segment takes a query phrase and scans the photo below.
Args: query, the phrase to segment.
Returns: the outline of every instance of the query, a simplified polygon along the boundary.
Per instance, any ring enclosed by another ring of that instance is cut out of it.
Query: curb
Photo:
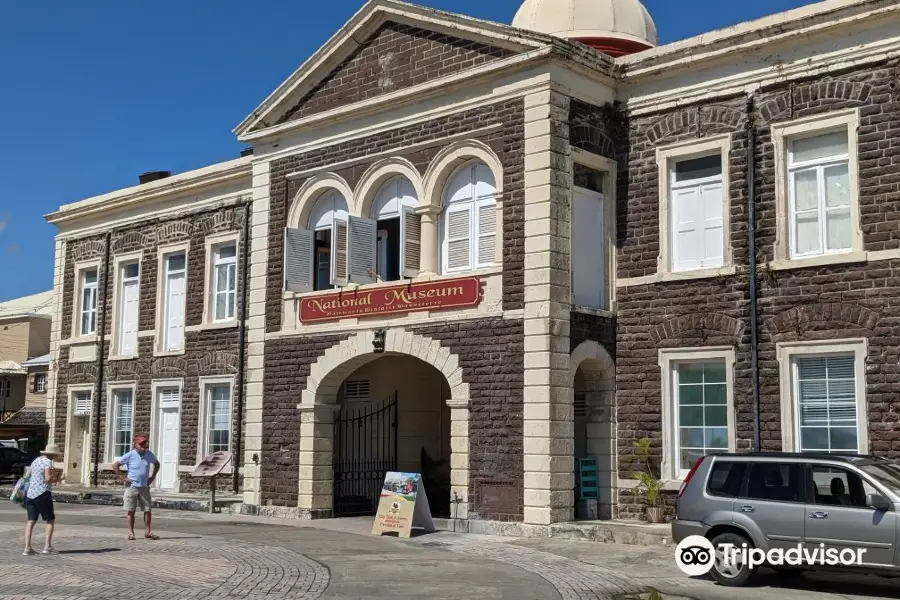
[[[73,504],[107,506],[123,506],[124,502],[122,493],[113,493],[104,491],[92,492],[76,492],[64,490],[52,490],[53,502],[65,504]],[[209,512],[209,500],[181,500],[162,498],[153,498],[151,507],[159,509],[178,510],[188,512]],[[216,501],[216,512],[231,512],[232,505],[240,503],[239,499],[234,501]],[[13,486],[0,486],[0,497],[8,499],[12,494]]]

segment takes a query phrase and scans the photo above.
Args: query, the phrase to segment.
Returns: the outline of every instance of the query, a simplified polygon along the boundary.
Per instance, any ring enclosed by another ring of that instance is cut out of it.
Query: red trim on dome
[[[597,37],[587,37],[583,38],[575,38],[580,42],[593,48],[599,52],[615,57],[636,53],[653,47],[652,45],[642,42],[617,38]]]

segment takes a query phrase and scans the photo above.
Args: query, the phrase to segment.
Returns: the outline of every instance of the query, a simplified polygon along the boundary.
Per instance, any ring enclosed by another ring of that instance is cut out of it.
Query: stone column
[[[259,506],[261,485],[259,466],[262,462],[262,441],[264,433],[263,398],[266,299],[270,195],[270,163],[254,163],[252,181],[251,231],[249,255],[249,281],[247,323],[247,358],[243,465],[243,503]]]
[[[571,175],[568,127],[569,98],[548,89],[525,97],[525,332],[524,429],[524,519],[525,523],[542,525],[573,520],[574,488],[574,430],[573,383],[569,366],[570,260],[570,217]]]
[[[332,467],[334,418],[339,406],[332,404],[300,404],[298,408],[301,417],[300,434],[298,506],[302,511],[306,511],[310,517],[331,517],[333,508],[333,474]]]
[[[417,208],[416,213],[421,215],[420,253],[420,275],[427,277],[437,275],[440,271],[438,245],[439,236],[438,231],[441,207],[430,205]]]
[[[469,457],[469,398],[464,399],[452,399],[447,401],[450,411],[451,472],[450,476],[451,490],[451,507],[450,518],[468,519]]]

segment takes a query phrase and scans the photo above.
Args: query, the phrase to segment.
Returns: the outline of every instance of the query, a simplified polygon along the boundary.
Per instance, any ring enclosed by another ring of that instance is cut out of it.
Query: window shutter
[[[313,286],[314,231],[301,229],[286,228],[284,244],[284,271],[285,291],[301,293],[312,292]]]
[[[703,185],[701,192],[701,197],[704,220],[703,225],[703,246],[702,267],[716,267],[724,265],[723,195],[721,183]]]
[[[673,222],[673,270],[687,270],[701,268],[701,258],[703,250],[701,225],[700,192],[698,187],[684,189],[673,190],[673,205],[674,209]]]
[[[491,202],[477,206],[477,219],[478,243],[477,250],[478,254],[477,265],[479,267],[492,265],[494,263],[496,238],[496,217],[497,211],[495,202]]]
[[[75,395],[75,415],[88,415],[91,410],[91,392],[77,392]]]
[[[32,387],[31,392],[33,393],[37,393],[38,391],[38,376],[36,373],[33,377],[32,382]]]
[[[402,234],[401,245],[401,273],[403,277],[414,278],[419,274],[421,267],[421,214],[416,214],[414,208],[404,206],[401,212],[401,230]]]
[[[166,334],[166,350],[173,351],[182,348],[184,333],[185,295],[185,275],[183,272],[168,276],[167,321],[166,325],[167,329]]]
[[[331,284],[339,287],[346,286],[349,280],[348,275],[348,221],[344,219],[334,218],[332,230],[331,269]]]
[[[129,281],[123,287],[123,297],[120,346],[119,352],[124,355],[131,354],[136,350],[138,310],[138,281]]]
[[[349,281],[362,284],[376,282],[376,262],[377,224],[375,220],[351,216],[347,219],[349,223],[349,243],[348,247]]]
[[[448,270],[463,270],[471,268],[470,248],[471,244],[471,205],[457,207],[448,207],[446,217],[446,239],[445,246],[446,256],[444,260]]]

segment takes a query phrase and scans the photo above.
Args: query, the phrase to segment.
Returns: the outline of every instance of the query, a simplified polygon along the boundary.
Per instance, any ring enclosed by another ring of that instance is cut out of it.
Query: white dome
[[[564,38],[584,40],[597,39],[614,39],[625,40],[656,47],[658,39],[655,25],[649,13],[639,0],[525,0],[511,23],[515,27],[553,35]]]

